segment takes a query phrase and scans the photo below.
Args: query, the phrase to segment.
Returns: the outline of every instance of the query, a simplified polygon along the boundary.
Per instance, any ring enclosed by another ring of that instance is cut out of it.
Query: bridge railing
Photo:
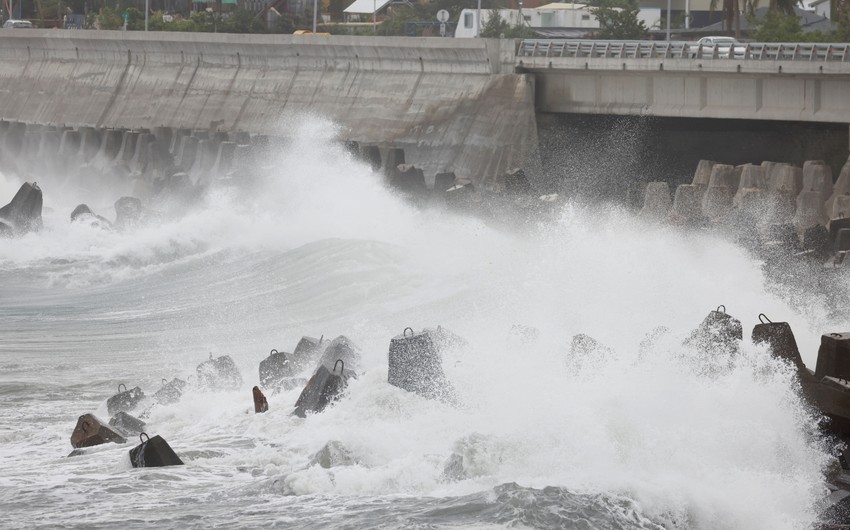
[[[550,39],[527,39],[521,41],[517,49],[517,57],[617,58],[622,59],[710,59],[733,60],[765,60],[826,61],[850,62],[850,43],[745,43],[708,45],[679,41],[614,41],[592,40]]]

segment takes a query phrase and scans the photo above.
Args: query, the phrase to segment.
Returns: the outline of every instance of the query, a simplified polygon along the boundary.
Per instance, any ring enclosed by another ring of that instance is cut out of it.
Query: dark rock
[[[178,378],[175,378],[169,382],[165,379],[162,380],[163,385],[153,396],[157,403],[164,405],[175,403],[179,401],[188,383]]]
[[[388,356],[389,361],[388,382],[392,385],[407,391],[415,393],[430,399],[454,400],[454,389],[446,379],[442,366],[442,356],[430,332],[426,330],[417,334],[410,328],[406,328],[403,333],[391,339]]]
[[[345,370],[345,363],[340,358],[334,365],[333,370],[329,370],[324,364],[320,365],[305,387],[296,402],[293,414],[300,417],[304,418],[308,412],[315,413],[320,413],[331,403],[339,399],[347,384],[348,379],[353,377],[353,373]]]
[[[77,424],[72,434],[70,439],[72,447],[77,448],[88,447],[112,442],[117,443],[125,443],[126,439],[106,425],[92,414],[86,414],[79,417]]]
[[[234,390],[239,388],[243,383],[241,375],[232,358],[226,355],[214,359],[211,352],[209,360],[202,363],[197,367],[197,373],[200,386],[213,390]]]
[[[112,416],[122,411],[129,411],[135,408],[146,396],[139,386],[127,391],[125,384],[120,384],[118,388],[119,393],[108,399],[107,404],[108,413]],[[123,385],[124,391],[120,390]]]
[[[358,463],[349,450],[340,442],[331,440],[323,448],[311,456],[308,466],[312,466],[317,465],[323,468],[328,469],[340,466],[349,466]]]
[[[152,438],[148,438],[146,433],[141,433],[140,438],[142,443],[129,451],[131,463],[134,468],[149,467],[159,467],[175,465],[183,465],[182,461],[163,438],[158,435]]]
[[[828,376],[847,380],[850,376],[850,332],[832,333],[822,335],[820,349],[819,347],[815,374],[815,378],[818,379]]]
[[[144,431],[146,424],[145,422],[127,413],[122,411],[113,416],[109,421],[109,425],[112,426],[126,436],[133,435],[137,435]]]
[[[362,356],[360,348],[345,336],[339,336],[328,344],[325,348],[320,359],[320,364],[324,365],[328,368],[332,370],[338,360],[342,360],[347,368],[355,372]]]
[[[696,330],[686,339],[685,344],[709,352],[721,351],[728,353],[737,352],[743,336],[741,322],[725,312],[725,306],[720,305],[715,311],[711,311]]]
[[[79,204],[73,211],[70,216],[71,222],[87,223],[94,227],[101,228],[112,228],[112,223],[104,217],[97,215],[85,204]]]
[[[40,230],[42,226],[42,211],[43,199],[42,192],[36,182],[23,184],[15,195],[10,203],[0,208],[0,221],[12,229],[15,234],[23,234],[32,231]]]
[[[266,413],[269,409],[268,402],[265,396],[260,389],[255,385],[252,390],[255,413]]]
[[[289,354],[272,349],[268,357],[260,362],[259,367],[259,376],[261,385],[265,388],[270,389],[278,387],[281,380],[286,377],[290,377],[294,376],[293,367],[289,360]]]
[[[120,197],[115,203],[116,217],[115,226],[119,229],[124,229],[133,227],[139,224],[142,218],[143,212],[141,201],[137,198],[133,197]]]

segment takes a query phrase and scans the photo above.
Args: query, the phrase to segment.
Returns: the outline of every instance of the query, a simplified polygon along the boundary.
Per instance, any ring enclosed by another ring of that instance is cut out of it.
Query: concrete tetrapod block
[[[729,187],[723,186],[710,186],[706,191],[702,201],[702,208],[703,214],[713,222],[719,221],[727,216],[731,212],[733,195]]]
[[[53,172],[57,169],[62,167],[58,160],[57,154],[61,140],[61,133],[54,131],[46,131],[41,134],[41,139],[34,164],[34,171],[39,173],[44,171]]]
[[[80,448],[93,446],[112,442],[117,443],[125,443],[126,439],[118,433],[106,425],[99,419],[92,414],[84,414],[78,418],[77,424],[71,436],[70,441],[73,448]]]
[[[740,182],[733,200],[734,207],[740,207],[743,196],[751,190],[767,190],[766,180],[764,176],[764,170],[761,166],[752,164],[746,164],[741,167],[741,173]]]
[[[169,147],[173,144],[173,137],[175,133],[174,129],[170,127],[155,127],[153,131],[156,141],[162,145]]]
[[[380,170],[382,166],[382,159],[379,147],[374,145],[360,145],[360,158],[369,164],[373,172],[376,172]]]
[[[686,339],[685,344],[698,348],[706,352],[723,351],[729,353],[738,351],[739,344],[743,337],[742,327],[739,320],[726,313],[725,307],[721,305],[715,310],[710,312],[697,329]]]
[[[97,154],[101,143],[101,131],[92,127],[81,127],[80,129],[81,138],[79,150],[77,154],[78,159],[82,161],[85,164],[89,163]]]
[[[765,204],[766,202],[766,222],[770,224],[791,224],[796,208],[796,197],[792,191],[782,190],[772,190],[767,193]]]
[[[693,185],[702,186],[705,190],[709,185],[713,166],[718,163],[710,160],[699,160],[692,182]]]
[[[674,197],[670,218],[670,222],[676,224],[700,224],[705,220],[702,211],[701,201],[703,190],[699,186],[684,184],[677,187]]]
[[[410,164],[400,164],[390,180],[390,184],[395,188],[401,191],[418,194],[425,192],[427,188],[424,174],[422,170]]]
[[[797,367],[798,371],[806,370],[803,362],[792,330],[789,324],[785,322],[771,322],[763,313],[759,317],[760,323],[754,327],[751,337],[753,344],[766,343],[774,357],[790,361]]]
[[[838,231],[834,243],[833,250],[836,252],[846,252],[850,251],[850,228],[843,228]]]
[[[112,416],[122,411],[130,411],[137,407],[141,401],[145,398],[145,394],[138,386],[128,391],[123,383],[118,386],[119,393],[107,399],[107,407],[108,413]],[[120,389],[124,387],[123,391]]]
[[[442,368],[442,355],[431,332],[428,329],[416,334],[412,328],[406,328],[402,334],[392,338],[389,346],[388,357],[389,364],[388,375],[388,383],[409,392],[415,393],[430,399],[439,399],[450,402],[454,401],[455,392],[451,384],[447,381]]]
[[[791,193],[794,198],[802,189],[802,169],[789,164],[783,164],[773,168],[768,177],[767,182],[769,191],[778,191]]]
[[[246,145],[251,145],[251,136],[249,132],[242,131],[238,131],[231,134],[231,140],[237,145],[245,146]]]
[[[176,164],[183,172],[188,172],[194,166],[198,151],[199,139],[193,136],[183,136],[178,152],[175,156]]]
[[[796,202],[796,211],[792,222],[799,231],[819,225],[826,226],[829,220],[824,210],[824,204],[821,192],[817,191],[802,191],[798,196]]]
[[[80,146],[82,141],[82,136],[79,131],[67,130],[62,133],[58,155],[63,166],[73,164],[80,150]]]
[[[841,333],[831,333],[822,335],[820,349],[819,347],[815,373],[815,378],[818,379],[828,376],[845,379],[850,378],[850,332],[845,332]]]
[[[209,360],[202,363],[196,369],[199,385],[203,388],[211,390],[235,390],[242,386],[243,382],[241,375],[235,363],[230,356],[225,355],[216,358],[210,353]]]
[[[818,160],[804,162],[803,169],[802,191],[817,191],[822,197],[822,202],[826,203],[833,192],[833,180],[832,169],[824,161]]]
[[[149,467],[159,467],[175,465],[185,465],[163,438],[158,435],[149,439],[146,433],[140,433],[141,444],[130,450],[129,452],[131,463],[134,468]]]
[[[122,432],[127,435],[137,435],[144,431],[146,424],[145,422],[123,411],[121,411],[110,418],[109,425]]]
[[[643,206],[639,214],[641,218],[651,221],[661,221],[667,218],[670,213],[672,206],[669,185],[665,182],[648,182],[645,193]]]
[[[117,229],[121,230],[134,227],[142,220],[143,210],[141,200],[134,197],[121,197],[113,204],[116,212],[116,220],[114,225]]]
[[[9,125],[3,136],[2,144],[0,146],[5,153],[13,158],[19,155],[25,135],[29,132],[26,124],[18,122],[12,122]]]
[[[833,192],[827,202],[826,207],[826,212],[833,212],[834,208],[834,203],[837,197],[846,195],[850,195],[850,159],[848,162],[844,164],[834,185]],[[831,214],[834,219],[835,215]]]
[[[392,180],[398,171],[398,166],[404,164],[405,164],[405,154],[403,149],[399,148],[390,148],[387,152],[386,156],[383,160],[383,172],[385,176]]]
[[[158,403],[162,405],[172,404],[178,402],[181,398],[183,393],[188,385],[187,382],[178,378],[174,378],[170,382],[166,379],[162,379],[162,386],[153,396],[154,400]]]
[[[124,131],[113,129],[109,129],[103,132],[98,150],[89,165],[102,172],[108,167],[112,165],[119,153],[123,143]]]
[[[218,149],[214,163],[209,172],[208,178],[215,179],[226,176],[230,171],[232,167],[233,158],[237,143],[233,142],[227,141],[219,144]]]
[[[338,359],[331,370],[322,363],[317,369],[299,396],[295,404],[294,415],[304,418],[308,412],[315,413],[320,413],[330,404],[339,398],[347,385],[347,380],[355,375],[351,372],[346,370],[344,360]]]
[[[261,385],[267,389],[275,389],[279,387],[283,378],[294,376],[293,366],[289,359],[289,355],[284,352],[279,352],[275,349],[272,349],[268,357],[262,360],[259,365],[259,376]]]
[[[142,173],[148,162],[148,156],[149,152],[148,145],[153,142],[155,142],[155,135],[148,133],[143,133],[138,136],[134,149],[133,155],[128,164],[128,168],[131,174],[137,174]]]
[[[140,133],[135,131],[124,131],[119,149],[114,160],[115,164],[128,164],[134,155],[135,149]]]
[[[834,197],[834,198],[830,215],[831,220],[832,219],[850,218],[850,195],[842,195]]]
[[[723,164],[716,164],[712,167],[708,187],[725,187],[731,190],[737,191],[740,181],[740,173],[735,166]]]

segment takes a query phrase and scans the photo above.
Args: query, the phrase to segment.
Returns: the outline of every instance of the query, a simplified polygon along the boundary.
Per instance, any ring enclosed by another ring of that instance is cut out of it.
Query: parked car
[[[9,19],[3,23],[3,29],[12,28],[20,28],[18,29],[28,28],[32,29],[34,27],[31,21],[25,20],[19,20]]]
[[[717,57],[727,59],[730,57],[730,50],[736,60],[745,58],[746,52],[746,46],[733,37],[723,36],[707,36],[698,40],[696,44],[691,45],[691,56],[694,57],[701,53],[701,57],[714,57],[716,48]]]

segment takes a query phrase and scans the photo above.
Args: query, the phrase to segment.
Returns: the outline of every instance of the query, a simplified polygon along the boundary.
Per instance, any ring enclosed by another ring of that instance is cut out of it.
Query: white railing
[[[691,42],[571,40],[538,39],[534,40],[521,40],[517,50],[517,57],[617,58],[622,59],[693,59],[752,60],[786,60],[823,62],[827,61],[850,62],[850,43],[740,43],[732,45],[701,45]]]

